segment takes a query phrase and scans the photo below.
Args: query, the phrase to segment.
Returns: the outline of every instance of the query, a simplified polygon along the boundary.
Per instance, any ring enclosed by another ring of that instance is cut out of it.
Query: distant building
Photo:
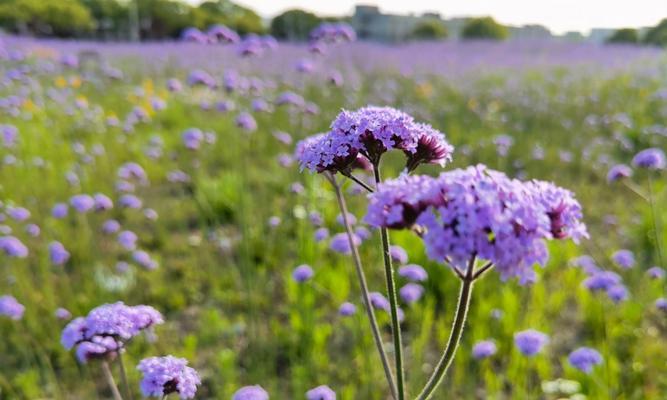
[[[398,42],[408,39],[411,34],[421,21],[428,20],[442,20],[439,14],[431,12],[423,14],[419,16],[413,15],[405,15],[385,14],[380,11],[379,7],[367,5],[356,5],[354,14],[351,19],[351,24],[355,29],[359,38],[389,42]]]
[[[605,42],[608,38],[612,36],[616,30],[607,28],[592,28],[587,38],[587,42],[588,41],[596,43],[601,43]]]
[[[382,12],[377,5],[357,5],[351,18],[351,24],[355,29],[360,39],[388,42],[400,42],[410,39],[411,34],[421,22],[435,20],[441,22],[446,28],[450,38],[459,38],[465,24],[470,17],[443,18],[438,12],[429,12],[419,15],[411,14],[407,15],[387,14]],[[548,39],[554,37],[548,28],[541,25],[532,24],[521,26],[509,26],[510,38],[523,39]]]
[[[528,25],[524,25],[519,27],[509,26],[510,34],[510,38],[533,39],[545,39],[552,38],[553,36],[549,29],[541,25],[532,24]]]

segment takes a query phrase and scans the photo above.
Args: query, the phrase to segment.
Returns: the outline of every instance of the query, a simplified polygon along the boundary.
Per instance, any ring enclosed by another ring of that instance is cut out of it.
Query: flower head
[[[321,385],[310,390],[306,392],[306,400],[336,400],[336,393],[329,387],[325,385]]]
[[[633,268],[635,264],[635,260],[634,253],[631,251],[626,249],[622,249],[617,251],[612,255],[612,259],[616,264],[625,269]]]
[[[247,386],[243,387],[235,392],[232,397],[232,400],[269,400],[269,395],[261,386],[257,385]]]
[[[377,227],[404,228],[417,224],[426,230],[423,237],[429,257],[437,261],[445,262],[456,268],[463,268],[475,256],[492,262],[500,272],[502,278],[519,277],[523,283],[534,280],[533,263],[544,264],[548,255],[544,240],[571,238],[575,240],[588,236],[581,220],[581,207],[570,192],[547,182],[532,181],[526,183],[508,178],[503,174],[480,165],[466,169],[446,172],[435,178],[423,176],[403,177],[385,182],[373,193],[369,195],[369,204],[365,222]]]
[[[514,335],[514,340],[517,347],[521,353],[527,356],[532,356],[540,352],[544,346],[548,343],[549,337],[544,333],[531,329],[525,331],[519,332]]]
[[[350,316],[356,313],[356,307],[353,303],[347,302],[340,304],[339,311],[339,315],[344,316]]]
[[[12,296],[8,295],[0,296],[0,315],[6,316],[14,320],[21,320],[25,311],[25,307],[20,303]]]
[[[422,296],[424,292],[423,286],[412,282],[407,284],[400,288],[399,293],[400,296],[403,301],[408,304],[411,304],[418,301]]]
[[[607,178],[607,182],[614,182],[618,181],[622,179],[631,177],[633,173],[632,169],[628,166],[624,164],[619,164],[614,166],[608,171]]]
[[[369,106],[355,111],[342,111],[334,121],[329,132],[323,135],[319,135],[303,143],[304,147],[298,156],[302,167],[318,172],[328,171],[337,172],[347,172],[360,154],[373,164],[378,163],[382,154],[393,149],[404,151],[408,158],[407,166],[410,171],[421,163],[435,163],[443,165],[450,159],[453,149],[445,140],[444,135],[427,125],[415,122],[411,116],[394,108]]]
[[[602,363],[603,359],[600,353],[594,349],[586,347],[580,347],[569,354],[568,359],[569,363],[574,367],[586,373],[591,373],[594,366]]]
[[[314,275],[313,269],[308,265],[304,264],[298,266],[293,270],[292,275],[293,280],[298,283],[302,283],[307,281],[311,279]]]
[[[18,258],[24,258],[28,256],[28,249],[20,240],[13,236],[2,236],[0,239],[0,251],[4,252],[8,256]]]
[[[58,266],[65,264],[70,258],[70,254],[60,242],[54,241],[49,244],[49,254],[52,264]]]
[[[418,282],[425,281],[428,277],[428,275],[424,268],[419,265],[415,264],[411,264],[400,267],[398,271],[398,275],[412,281]]]
[[[497,348],[495,342],[491,340],[484,340],[476,343],[473,347],[472,352],[473,358],[477,359],[481,359],[489,357],[493,355],[497,352]]]
[[[177,393],[181,399],[189,399],[194,398],[197,390],[197,386],[201,384],[200,378],[197,372],[192,368],[187,366],[188,362],[182,358],[177,358],[169,355],[162,357],[152,357],[143,359],[136,368],[144,374],[140,385],[143,395],[149,397],[161,397],[173,393]]]
[[[632,164],[636,167],[649,169],[654,170],[665,169],[667,165],[667,162],[664,151],[658,148],[648,148],[637,153],[632,160]]]
[[[351,254],[352,250],[349,239],[346,233],[338,233],[331,238],[330,245],[330,249],[336,252],[344,254]],[[355,234],[352,235],[354,247],[361,245],[361,239]]]
[[[63,330],[61,338],[62,345],[68,350],[85,341],[91,341],[95,337],[111,337],[120,342],[126,342],[146,329],[164,322],[161,314],[152,307],[143,305],[133,306],[128,306],[121,302],[100,305],[91,311],[86,317],[78,317],[71,321]]]

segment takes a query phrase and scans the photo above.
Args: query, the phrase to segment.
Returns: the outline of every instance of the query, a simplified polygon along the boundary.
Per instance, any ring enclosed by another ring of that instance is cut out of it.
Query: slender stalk
[[[386,353],[385,353],[379,327],[371,302],[367,283],[357,248],[354,243],[352,230],[348,219],[347,206],[339,184],[331,174],[325,173],[325,176],[330,182],[334,188],[340,210],[351,250],[356,272],[361,288],[363,304],[369,320],[374,341],[381,359],[385,375],[391,391],[393,399],[397,399],[397,390]]]
[[[639,187],[627,179],[622,179],[623,184],[631,191],[635,194],[640,197],[644,200],[646,201],[650,201],[648,196],[645,194],[643,192]]]
[[[105,378],[112,392],[114,400],[122,400],[121,395],[115,382],[107,361],[103,360],[101,363]]]
[[[129,386],[126,372],[122,356],[122,351],[118,352],[117,360],[120,368],[121,376],[121,380],[125,394],[129,400],[133,399],[132,393]]]
[[[475,257],[471,257],[465,277],[462,281],[456,312],[451,332],[445,349],[433,373],[426,384],[424,388],[417,398],[417,400],[425,400],[430,399],[434,391],[440,384],[453,360],[461,338],[470,302],[474,280],[473,273],[475,262]]]
[[[395,354],[395,371],[397,380],[398,400],[404,400],[405,396],[402,345],[400,322],[398,316],[398,305],[395,285],[394,270],[392,264],[389,248],[389,239],[388,230],[384,227],[380,228],[387,289],[390,306],[392,325],[392,332]],[[376,188],[381,181],[379,164],[375,163],[373,166]]]
[[[652,217],[653,228],[656,242],[656,247],[660,264],[660,265],[664,265],[663,262],[661,246],[661,234],[658,223],[658,214],[656,213],[652,185],[652,180],[649,174],[648,181],[649,201],[651,209]]]
[[[359,185],[364,189],[370,193],[374,192],[373,188],[372,188],[368,185],[355,176],[350,173],[344,173],[345,176],[352,180]]]
[[[475,280],[479,278],[494,266],[492,262],[487,262],[487,263],[474,272],[473,277],[472,279]]]

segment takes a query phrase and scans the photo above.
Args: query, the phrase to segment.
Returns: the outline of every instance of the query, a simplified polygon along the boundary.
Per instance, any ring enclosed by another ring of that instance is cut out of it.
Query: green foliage
[[[309,213],[317,211],[332,234],[342,232],[332,191],[320,174],[300,173],[297,165],[278,167],[278,156],[292,153],[296,141],[326,128],[340,109],[380,103],[408,110],[444,132],[457,150],[449,170],[481,162],[511,175],[548,180],[574,191],[582,203],[592,239],[579,246],[561,241],[549,243],[549,264],[535,270],[539,278],[532,286],[502,281],[495,271],[476,284],[468,325],[448,380],[435,395],[434,399],[556,399],[565,394],[545,393],[574,386],[589,399],[633,399],[662,400],[667,392],[667,321],[652,303],[664,293],[664,281],[648,279],[645,268],[662,264],[656,249],[652,210],[648,203],[622,184],[607,184],[606,169],[597,159],[627,163],[638,148],[667,146],[665,137],[641,133],[664,122],[664,100],[653,94],[667,86],[667,74],[638,75],[618,68],[603,74],[573,68],[469,73],[466,78],[435,76],[417,79],[399,72],[358,69],[359,79],[353,86],[326,87],[306,77],[298,88],[283,82],[276,91],[295,90],[320,107],[320,114],[299,114],[281,107],[270,113],[255,113],[259,128],[252,135],[235,128],[235,114],[201,110],[200,99],[230,98],[241,109],[248,109],[253,96],[187,87],[179,94],[162,91],[168,78],[186,79],[189,71],[173,67],[142,69],[138,58],[119,65],[126,73],[126,79],[112,81],[99,76],[59,89],[57,76],[35,67],[26,100],[36,99],[42,102],[20,105],[20,115],[4,114],[4,123],[16,124],[21,136],[15,149],[0,147],[0,160],[11,155],[21,162],[0,167],[3,199],[31,208],[31,221],[43,227],[41,237],[31,238],[24,233],[25,224],[7,218],[3,223],[31,247],[28,259],[3,258],[0,295],[11,294],[27,307],[21,322],[0,315],[0,397],[10,399],[85,399],[110,398],[95,360],[83,366],[58,343],[64,323],[53,316],[56,307],[66,307],[77,317],[102,303],[122,300],[129,304],[150,304],[165,314],[166,324],[156,327],[156,342],[139,336],[129,344],[124,356],[136,400],[140,377],[134,366],[142,357],[169,354],[188,358],[204,379],[198,399],[228,399],[241,385],[262,384],[274,399],[302,399],[304,391],[321,383],[333,387],[341,399],[383,400],[388,398],[349,256],[331,252],[326,241],[316,243]],[[447,340],[459,282],[447,267],[428,260],[420,237],[406,231],[391,231],[391,242],[407,249],[411,263],[422,264],[428,273],[423,300],[405,308],[404,334],[409,391],[414,396]],[[147,221],[140,210],[115,209],[58,219],[50,217],[51,206],[78,193],[108,193],[116,198],[117,167],[125,161],[136,161],[148,171],[150,186],[136,186],[136,194],[160,215],[157,221]],[[594,256],[600,267],[621,273],[631,295],[629,301],[613,304],[604,293],[591,293],[581,287],[586,272],[568,265],[571,259],[584,253]],[[134,266],[125,274],[115,272],[114,264],[127,257],[114,236],[100,234],[100,226],[111,216],[140,236],[139,246],[160,259],[160,267],[152,272]],[[105,124],[106,115],[124,116],[136,106],[148,107],[153,96],[163,97],[169,106],[129,132]],[[542,330],[553,338],[544,353],[528,359],[514,350],[513,333],[530,328]],[[385,287],[376,232],[359,247],[372,291]],[[566,355],[579,345],[596,347],[606,360],[588,376],[568,366]],[[662,232],[662,258],[667,244],[667,185],[664,172],[652,171],[652,193]],[[216,134],[217,140],[195,151],[184,150],[180,133],[193,126]],[[634,250],[639,264],[632,270],[616,269],[608,260],[610,253],[622,247]],[[66,266],[54,268],[48,260],[48,243],[59,239],[73,256]],[[469,351],[477,340],[495,339],[499,352],[488,360],[474,360]],[[365,213],[366,196],[354,193],[349,182],[344,186],[351,212],[360,219]],[[289,276],[293,266],[308,263],[316,270],[312,282],[298,286]],[[400,151],[383,158],[385,177],[397,176],[403,167]],[[515,140],[506,157],[498,155],[494,137],[510,133]],[[156,135],[164,141],[162,159],[150,159],[144,151]],[[338,306],[346,300],[358,304],[358,313],[346,319],[337,315]],[[170,183],[165,175],[180,168],[193,178],[189,184]],[[618,116],[623,114],[633,122],[631,127],[612,118],[604,123],[589,123],[587,116]],[[637,169],[632,181],[647,195],[649,172]],[[81,187],[68,186],[62,174],[75,168],[81,175]],[[13,81],[0,89],[2,99],[19,92],[22,83]],[[78,97],[88,98],[89,109],[66,112]],[[275,131],[291,132],[294,142],[287,146],[274,138]],[[79,142],[93,159],[84,163],[72,145]],[[617,131],[622,130],[634,149],[618,145]],[[387,341],[388,313],[377,311]],[[442,168],[423,165],[418,173],[439,174]],[[272,215],[280,217],[281,225],[271,228],[267,222]],[[544,159],[534,159],[533,152],[538,145],[544,149]],[[304,185],[302,194],[289,191],[295,181]],[[65,97],[54,100],[42,94],[55,90]],[[65,82],[75,80],[76,72],[63,71]],[[106,150],[100,155],[89,153],[98,144]],[[571,152],[573,161],[563,162],[561,152]],[[1,60],[3,71],[18,64]],[[123,280],[126,285],[109,286],[110,280]],[[267,99],[277,94],[267,87]],[[220,77],[222,68],[210,71]]]
[[[155,39],[169,37],[177,37],[183,29],[192,25],[190,14],[191,10],[188,5],[178,0],[136,0],[140,20],[141,34],[141,38]]]
[[[646,34],[643,40],[644,43],[652,45],[667,47],[667,18],[665,18],[656,26],[650,29]]]
[[[448,32],[446,27],[440,22],[436,20],[429,19],[419,23],[414,29],[410,35],[412,38],[426,40],[444,39],[448,36]]]
[[[635,44],[639,42],[639,38],[638,31],[632,28],[624,28],[616,30],[607,40],[607,43],[620,43]]]
[[[299,40],[307,40],[311,30],[318,26],[323,21],[319,17],[312,13],[298,9],[293,9],[284,12],[272,19],[270,27],[270,33],[275,37],[280,39]]]
[[[50,36],[69,37],[91,31],[94,26],[94,21],[88,9],[76,0],[45,1],[41,0],[5,0],[0,3],[0,26],[17,33]]]
[[[205,29],[215,24],[223,24],[243,35],[249,33],[264,33],[265,29],[261,17],[252,10],[235,4],[228,0],[210,0],[202,3],[196,8],[192,10],[193,25],[201,29]]]
[[[462,37],[466,39],[485,39],[502,40],[508,37],[509,33],[507,27],[498,23],[491,17],[483,17],[470,19],[465,23],[462,32]]]

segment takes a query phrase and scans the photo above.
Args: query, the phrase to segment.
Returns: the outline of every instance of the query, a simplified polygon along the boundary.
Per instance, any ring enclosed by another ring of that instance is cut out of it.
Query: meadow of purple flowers
[[[191,28],[177,43],[119,44],[4,38],[0,47],[0,193],[0,248],[3,261],[0,291],[0,398],[214,398],[239,400],[294,399],[571,398],[662,399],[667,391],[667,302],[665,293],[667,100],[667,59],[660,49],[557,42],[451,42],[388,46],[357,42],[348,25],[318,27],[309,45],[286,45],[264,36],[243,37],[219,25],[204,33]]]

